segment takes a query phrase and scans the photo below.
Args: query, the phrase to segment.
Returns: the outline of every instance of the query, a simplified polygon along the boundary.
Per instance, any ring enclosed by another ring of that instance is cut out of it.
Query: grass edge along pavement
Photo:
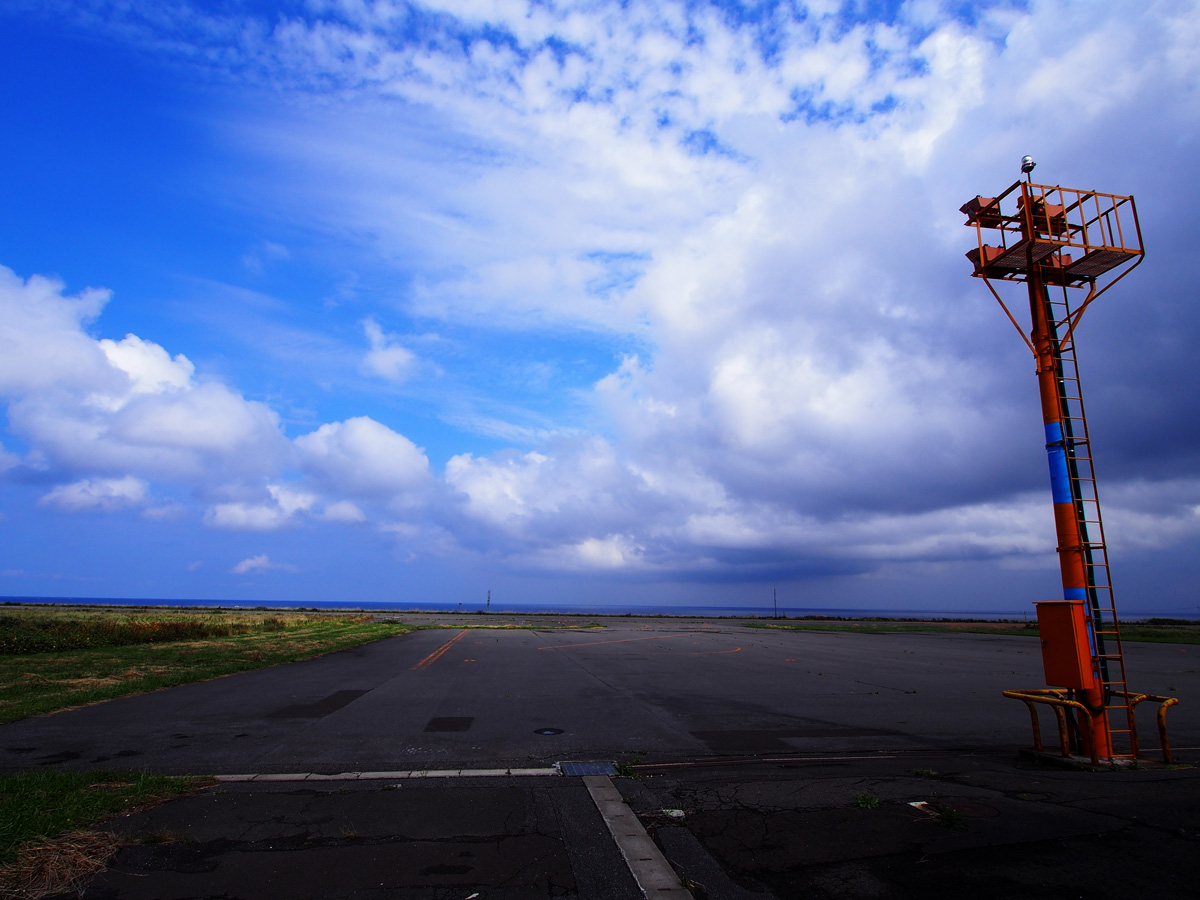
[[[1037,621],[946,619],[923,620],[876,617],[861,619],[847,619],[817,616],[808,616],[797,619],[743,622],[746,627],[790,631],[826,631],[861,633],[887,633],[910,632],[937,633],[971,633],[1039,637]],[[1200,644],[1200,622],[1185,619],[1151,618],[1121,623],[1121,638],[1123,642],[1138,642]]]
[[[297,617],[283,628],[196,639],[29,653],[0,655],[0,724],[24,718],[288,662],[302,660],[412,631],[412,627],[401,623],[375,621],[372,616],[314,616]],[[159,610],[139,611],[141,620],[152,620]],[[224,617],[246,616],[240,613],[223,613]],[[173,617],[164,611],[163,620]]]
[[[113,834],[90,830],[94,825],[118,815],[144,809],[192,793],[215,782],[211,779],[192,776],[170,776],[101,770],[79,772],[43,769],[0,774],[0,898],[35,898],[49,896],[79,887],[81,880],[103,869],[121,842]]]

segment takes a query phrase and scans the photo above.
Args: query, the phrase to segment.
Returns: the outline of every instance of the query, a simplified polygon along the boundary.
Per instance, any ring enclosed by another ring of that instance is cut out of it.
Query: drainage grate
[[[609,776],[617,774],[613,762],[601,761],[568,761],[557,764],[563,776],[581,776],[600,775]]]
[[[424,729],[425,732],[464,732],[469,730],[473,722],[473,717],[435,717],[430,719]]]

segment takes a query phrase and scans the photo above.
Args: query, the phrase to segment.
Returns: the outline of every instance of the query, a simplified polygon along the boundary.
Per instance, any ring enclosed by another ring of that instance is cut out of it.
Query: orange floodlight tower
[[[1036,603],[1047,683],[1058,689],[1006,693],[1030,704],[1035,700],[1055,704],[1061,728],[1071,731],[1069,713],[1073,713],[1084,747],[1092,758],[1137,757],[1138,749],[1133,709],[1146,696],[1129,694],[1075,353],[1075,330],[1090,304],[1140,263],[1145,252],[1133,197],[1032,183],[1033,159],[1022,159],[1024,177],[994,197],[977,196],[960,207],[976,234],[976,246],[966,254],[974,266],[973,276],[983,279],[1035,357],[1043,415],[1064,600]],[[1028,292],[1031,328],[1027,335],[996,289],[994,282],[1025,282]],[[1030,705],[1038,750],[1040,742],[1035,709]],[[1087,292],[1072,304],[1072,290]],[[1068,736],[1059,734],[1065,751]]]

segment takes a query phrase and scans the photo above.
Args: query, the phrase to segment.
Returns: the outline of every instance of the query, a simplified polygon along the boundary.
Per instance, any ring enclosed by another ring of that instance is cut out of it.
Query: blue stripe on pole
[[[1064,600],[1087,600],[1087,588],[1064,588]]]
[[[1052,446],[1047,448],[1050,473],[1052,496],[1054,504],[1067,503],[1072,503],[1073,499],[1071,493],[1070,482],[1065,451],[1061,446]]]
[[[1056,504],[1073,502],[1069,475],[1061,426],[1058,422],[1046,423],[1045,431],[1053,501]]]

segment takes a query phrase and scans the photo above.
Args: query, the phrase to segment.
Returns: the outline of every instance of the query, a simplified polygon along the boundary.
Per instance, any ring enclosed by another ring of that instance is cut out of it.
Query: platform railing
[[[1107,714],[1105,709],[1094,711],[1078,701],[1068,698],[1066,689],[1041,688],[1035,689],[1002,691],[1003,696],[1024,702],[1030,713],[1035,752],[1044,752],[1039,718],[1035,704],[1049,706],[1054,712],[1058,729],[1058,741],[1061,754],[1064,758],[1072,757],[1069,738],[1070,732],[1067,720],[1067,710],[1074,710],[1089,718]],[[1131,712],[1142,702],[1151,701],[1159,703],[1156,718],[1163,762],[1170,765],[1173,761],[1166,723],[1166,710],[1179,703],[1178,698],[1147,694],[1140,694],[1123,691],[1112,691],[1126,699]],[[1076,728],[1084,744],[1084,751],[1093,765],[1099,765],[1099,759],[1091,738],[1090,729]],[[1137,759],[1139,750],[1135,732],[1132,736],[1133,759]]]

